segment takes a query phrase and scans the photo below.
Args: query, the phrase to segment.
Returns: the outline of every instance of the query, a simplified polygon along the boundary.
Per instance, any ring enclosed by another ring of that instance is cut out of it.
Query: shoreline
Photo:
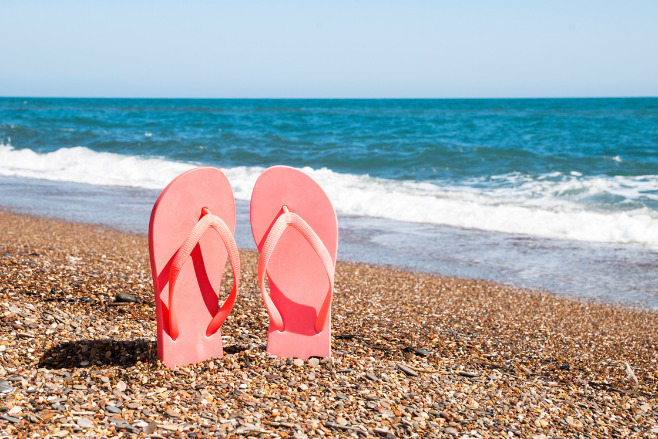
[[[645,308],[658,311],[658,250],[635,246],[560,240],[427,224],[397,222],[380,218],[339,215],[339,259],[399,268],[405,270],[474,279],[483,279],[515,286],[551,291],[564,297],[576,297]],[[147,233],[148,218],[159,192],[155,190],[88,185],[21,178],[0,177],[0,205],[0,209],[82,223],[101,223],[122,231]],[[236,200],[236,240],[238,247],[255,249],[249,223],[249,202]]]
[[[147,239],[144,235],[120,232],[105,226],[80,224],[0,211],[0,427],[7,434],[100,435],[117,436],[120,432],[165,436],[198,433],[202,435],[327,436],[453,437],[467,433],[482,437],[517,435],[542,438],[587,435],[649,437],[658,434],[658,312],[561,297],[553,294],[475,280],[418,273],[339,260],[332,313],[332,359],[298,366],[290,360],[270,358],[260,347],[266,343],[268,318],[260,301],[256,272],[257,253],[242,249],[241,287],[233,313],[223,326],[225,357],[171,370],[164,367],[155,354],[155,318]],[[132,293],[139,302],[125,304],[114,301],[117,293]]]

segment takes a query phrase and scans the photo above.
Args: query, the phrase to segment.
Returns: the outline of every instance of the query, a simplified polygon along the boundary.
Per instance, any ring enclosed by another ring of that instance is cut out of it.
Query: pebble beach
[[[270,357],[266,351],[268,317],[262,305],[257,282],[257,252],[241,250],[241,284],[236,305],[222,328],[225,356],[197,364],[168,370],[157,357],[155,309],[146,236],[102,227],[0,212],[0,437],[282,437],[472,437],[477,438],[658,437],[658,312],[567,299],[544,292],[525,290],[489,282],[437,276],[338,261],[332,312],[332,358],[291,359]],[[223,299],[231,287],[230,270],[225,271]]]

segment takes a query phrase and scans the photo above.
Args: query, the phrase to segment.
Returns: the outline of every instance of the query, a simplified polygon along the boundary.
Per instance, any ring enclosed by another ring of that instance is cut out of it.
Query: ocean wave
[[[105,152],[96,152],[88,148],[79,146],[68,148],[62,148],[48,153],[38,153],[30,149],[17,149],[7,144],[0,144],[0,175],[7,176],[15,176],[98,185],[133,187],[152,189],[162,189],[177,175],[196,166],[189,163],[181,163],[152,157],[129,156]]]
[[[554,173],[531,177],[520,173],[514,173],[456,182],[422,182],[400,181],[360,175],[338,173],[328,169],[304,168],[324,188],[339,214],[378,217],[407,222],[417,222],[572,240],[640,244],[658,249],[658,211],[648,206],[658,203],[658,176],[626,177],[585,177],[576,172],[568,174]],[[96,152],[84,147],[63,148],[49,153],[38,153],[28,149],[16,149],[8,144],[0,144],[0,175],[35,178],[95,185],[124,186],[162,190],[178,174],[201,164],[176,162],[156,157],[129,156],[104,152]],[[231,182],[236,199],[249,200],[254,183],[264,168],[260,167],[221,168]]]
[[[520,179],[515,175],[505,176],[506,184],[499,187],[491,187],[405,182],[371,178],[366,176],[343,175],[327,170],[315,170],[306,169],[324,188],[341,213],[346,214],[381,217],[408,222],[419,222],[499,232],[523,234],[552,238],[584,241],[640,244],[658,248],[658,212],[638,203],[628,203],[634,207],[622,211],[617,203],[605,206],[600,202],[582,202],[586,198],[595,198],[603,192],[628,197],[658,188],[658,176],[630,178],[594,178],[578,180],[571,178],[564,181],[526,180],[513,185],[509,182]],[[655,199],[656,193],[645,196]]]

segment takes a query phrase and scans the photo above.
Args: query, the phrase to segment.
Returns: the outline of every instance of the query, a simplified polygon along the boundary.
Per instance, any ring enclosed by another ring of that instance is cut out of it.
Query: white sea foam
[[[44,153],[37,153],[29,149],[15,149],[11,146],[6,144],[0,144],[0,175],[9,176],[15,176],[98,185],[137,187],[152,189],[162,189],[177,175],[195,166],[193,164],[173,162],[158,158],[131,156],[102,152],[96,152],[84,147],[63,148],[52,152]]]
[[[638,178],[614,178],[568,179],[560,182],[530,180],[524,181],[517,175],[506,176],[508,182],[520,180],[515,186],[494,188],[486,187],[438,185],[423,183],[402,182],[351,175],[338,174],[328,170],[308,171],[325,189],[339,211],[346,214],[382,217],[403,221],[439,224],[493,231],[524,234],[554,238],[600,242],[635,243],[658,248],[658,212],[645,207],[622,211],[579,202],[583,198],[603,192],[628,196],[640,194],[650,199],[657,199],[656,194],[644,193],[658,187],[658,176]],[[572,199],[564,194],[577,193]]]
[[[516,233],[555,238],[601,242],[632,243],[658,248],[658,212],[640,204],[638,200],[658,202],[658,176],[630,177],[584,177],[578,173],[568,174],[552,173],[533,178],[517,173],[472,180],[458,184],[398,181],[359,175],[337,173],[331,170],[305,168],[307,172],[324,188],[339,213],[345,214],[387,218],[400,221],[438,224],[500,232]],[[96,185],[127,186],[154,189],[161,189],[178,174],[199,164],[174,162],[160,158],[131,156],[93,151],[84,147],[64,148],[53,152],[40,154],[28,149],[16,149],[6,144],[0,144],[0,175],[36,178]],[[231,182],[236,199],[249,200],[254,184],[263,167],[234,167],[222,169]],[[627,205],[608,201],[609,197],[635,202]]]

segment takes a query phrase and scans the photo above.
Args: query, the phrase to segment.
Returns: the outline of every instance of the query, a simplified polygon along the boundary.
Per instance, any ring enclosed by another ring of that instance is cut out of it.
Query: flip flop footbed
[[[208,208],[211,213],[221,218],[233,233],[235,226],[235,204],[230,184],[222,172],[214,168],[197,168],[180,175],[165,188],[155,204],[152,212],[149,230],[149,240],[157,319],[158,354],[168,367],[199,362],[214,357],[222,356],[223,350],[220,330],[206,337],[206,329],[219,308],[218,295],[228,253],[218,234],[213,230],[206,231],[185,262],[176,281],[173,297],[173,303],[169,303],[169,276],[172,260],[202,215],[202,208]],[[179,330],[178,337],[174,340],[171,334],[169,313],[170,307],[175,307]]]
[[[311,356],[330,356],[330,343],[331,325],[327,324],[321,332],[316,333],[315,326],[318,313],[328,294],[330,285],[325,268],[317,254],[302,234],[290,226],[283,233],[272,254],[267,270],[271,299],[281,315],[285,329],[279,332],[270,321],[267,349],[269,353],[280,356],[305,358]],[[302,172],[293,168],[278,166],[267,170],[258,178],[253,191],[250,210],[252,231],[257,247],[261,251],[272,225],[283,212],[281,207],[286,206],[290,212],[299,215],[316,233],[328,251],[335,266],[338,235],[336,214],[330,201],[324,192],[314,180]]]

